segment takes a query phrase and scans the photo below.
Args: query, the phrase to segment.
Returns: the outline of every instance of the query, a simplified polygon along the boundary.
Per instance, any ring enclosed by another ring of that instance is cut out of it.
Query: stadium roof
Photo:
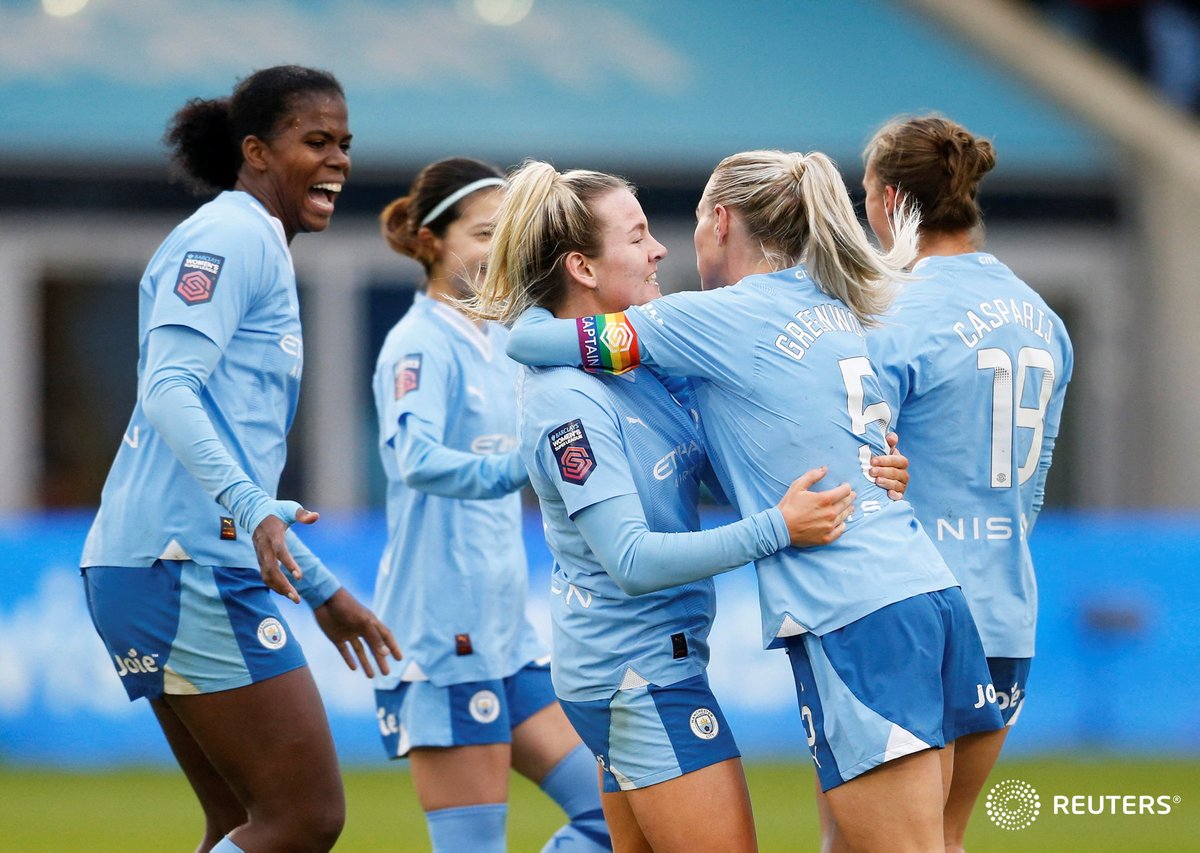
[[[754,147],[825,150],[851,168],[871,131],[894,113],[939,110],[996,141],[1005,173],[1087,178],[1108,172],[1113,154],[1105,141],[984,60],[888,0],[766,0],[739,4],[722,0],[104,0],[0,0],[0,154],[5,158],[86,165],[96,162],[135,163],[158,158],[165,121],[188,97],[225,95],[236,78],[257,67],[291,61],[330,69],[347,87],[357,164],[380,168],[409,165],[454,153],[475,154],[508,165],[532,155],[558,163],[619,169],[628,164],[679,172],[706,170],[726,153]]]

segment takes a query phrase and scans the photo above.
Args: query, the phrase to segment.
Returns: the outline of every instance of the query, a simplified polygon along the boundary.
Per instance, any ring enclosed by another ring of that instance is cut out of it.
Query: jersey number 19
[[[1016,381],[1014,389],[1012,360],[1007,352],[998,348],[980,349],[977,354],[977,370],[993,370],[992,393],[992,426],[990,483],[993,488],[1012,488],[1012,477],[1014,426],[1034,430],[1028,451],[1017,472],[1018,484],[1026,483],[1037,470],[1043,444],[1045,415],[1053,389],[1054,365],[1051,353],[1042,349],[1027,347],[1019,349],[1016,368]],[[1039,368],[1043,371],[1036,409],[1022,405],[1026,381],[1030,368]]]

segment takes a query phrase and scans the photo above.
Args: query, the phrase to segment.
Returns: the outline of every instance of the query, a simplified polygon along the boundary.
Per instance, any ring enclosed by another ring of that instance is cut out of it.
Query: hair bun
[[[412,221],[412,196],[408,195],[395,199],[382,210],[379,216],[381,233],[388,245],[399,254],[418,259],[420,248]]]

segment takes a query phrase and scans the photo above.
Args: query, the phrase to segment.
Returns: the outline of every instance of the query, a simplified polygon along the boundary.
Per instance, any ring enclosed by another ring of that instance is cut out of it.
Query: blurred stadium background
[[[672,251],[659,274],[666,291],[695,287],[692,210],[712,165],[729,152],[760,147],[827,151],[860,197],[860,150],[872,131],[895,113],[939,110],[995,141],[1000,163],[982,190],[990,248],[1043,294],[1069,325],[1077,360],[1044,513],[1033,538],[1041,589],[1039,647],[1027,712],[1014,732],[996,778],[1023,774],[1043,795],[1180,795],[1169,816],[1070,816],[1050,814],[1016,838],[977,817],[973,849],[1200,849],[1200,639],[1200,490],[1194,433],[1200,417],[1197,272],[1200,268],[1200,125],[1191,113],[1200,69],[1200,14],[1191,0],[768,0],[746,4],[696,0],[0,0],[0,579],[0,849],[103,849],[104,810],[148,801],[131,768],[169,769],[172,761],[145,703],[129,705],[90,626],[75,568],[84,533],[135,396],[136,279],[158,242],[196,203],[169,179],[160,141],[167,118],[189,97],[222,95],[247,71],[286,61],[332,69],[346,86],[354,138],[354,171],[329,232],[294,243],[308,347],[305,387],[281,493],[324,513],[305,540],[366,600],[384,535],[369,376],[381,338],[410,303],[420,269],[386,250],[373,217],[431,159],[462,153],[511,167],[525,157],[619,172],[634,180],[657,235]],[[785,828],[763,838],[764,849],[813,849],[810,784],[785,660],[759,650],[754,579],[745,571],[721,579],[712,676],[750,761],[759,826]],[[346,670],[301,609],[286,611],[312,660],[350,776],[351,825],[380,764],[368,682]],[[545,628],[548,561],[534,507],[527,516],[534,618]],[[176,845],[193,844],[199,817],[181,780],[168,772],[145,788],[175,792]],[[418,819],[411,841],[346,834],[343,849],[426,849]],[[164,841],[129,835],[112,849],[160,849]],[[44,816],[29,804],[61,797]]]

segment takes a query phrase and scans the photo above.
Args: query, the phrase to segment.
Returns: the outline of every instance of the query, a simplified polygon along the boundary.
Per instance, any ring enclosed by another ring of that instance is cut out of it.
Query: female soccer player
[[[548,658],[525,614],[528,573],[523,543],[520,489],[529,480],[517,449],[516,366],[505,354],[506,330],[498,324],[467,319],[459,301],[473,294],[481,277],[505,183],[497,169],[473,159],[451,158],[424,167],[407,195],[389,204],[380,215],[383,235],[393,249],[422,263],[428,276],[424,291],[388,335],[377,362],[374,385],[380,430],[379,449],[388,481],[388,544],[376,583],[374,608],[395,631],[408,656],[404,669],[376,681],[377,711],[387,753],[392,758],[407,756],[435,851],[503,851],[510,766],[541,786],[572,819],[547,843],[547,850],[608,851],[610,847],[595,780],[594,762],[558,706],[550,680]]]
[[[293,522],[314,523],[318,514],[274,497],[285,455],[285,437],[295,409],[302,368],[302,336],[289,243],[297,233],[325,230],[350,169],[348,116],[342,88],[328,72],[282,65],[257,72],[239,83],[229,98],[189,101],[173,118],[167,137],[178,163],[198,188],[223,191],[175,229],[153,256],[139,284],[139,398],[105,486],[81,562],[90,613],[131,699],[147,696],[171,747],[203,807],[207,824],[200,851],[328,850],[338,838],[344,819],[343,788],[326,716],[301,650],[269,592],[310,603],[319,623],[353,670],[356,656],[370,677],[372,655],[383,673],[400,653],[389,631],[346,591],[288,529]]]
[[[878,366],[881,388],[920,474],[909,496],[918,516],[962,586],[982,638],[1005,727],[960,738],[955,747],[953,774],[944,822],[946,850],[960,850],[972,807],[1023,705],[1034,644],[1037,588],[1027,540],[1040,509],[1073,361],[1071,343],[1061,321],[1032,289],[991,254],[981,252],[981,215],[976,199],[980,182],[996,163],[992,144],[942,116],[892,120],[875,135],[864,152],[866,208],[870,224],[885,249],[894,243],[892,227],[898,204],[914,204],[921,212],[920,240],[913,280],[896,299],[894,315],[867,338],[872,360]]]
[[[977,632],[956,582],[905,501],[891,501],[869,475],[869,459],[883,450],[890,416],[866,351],[865,330],[889,304],[888,288],[915,251],[915,221],[901,213],[895,250],[882,257],[868,244],[834,164],[822,154],[753,151],[731,156],[718,164],[699,202],[695,240],[702,287],[712,292],[673,294],[624,313],[581,319],[573,324],[530,315],[512,331],[509,353],[525,363],[582,363],[593,370],[621,370],[641,363],[667,375],[691,377],[717,476],[744,517],[770,506],[788,488],[780,470],[827,460],[834,480],[856,480],[859,499],[841,537],[824,548],[785,551],[757,560],[765,645],[789,649],[805,734],[836,819],[852,848],[925,851],[941,845],[943,780],[948,780],[950,748],[936,754],[959,736],[999,725],[994,701],[974,707],[979,690],[992,691]]]
[[[677,382],[669,392],[650,372],[635,369],[619,377],[553,369],[528,372],[520,390],[521,450],[542,506],[548,542],[557,560],[553,580],[554,684],[569,718],[601,762],[605,809],[616,850],[754,850],[755,834],[739,753],[705,676],[714,599],[712,576],[791,545],[825,544],[840,535],[854,496],[847,484],[818,493],[805,490],[823,475],[824,469],[808,471],[778,501],[729,526],[698,533],[697,488],[708,463],[689,386]],[[558,173],[546,163],[529,162],[513,175],[501,212],[479,308],[504,320],[517,316],[529,305],[543,305],[574,327],[598,312],[615,312],[659,297],[656,267],[667,251],[652,236],[630,185],[610,175],[584,171]],[[780,470],[795,463],[780,459]]]

